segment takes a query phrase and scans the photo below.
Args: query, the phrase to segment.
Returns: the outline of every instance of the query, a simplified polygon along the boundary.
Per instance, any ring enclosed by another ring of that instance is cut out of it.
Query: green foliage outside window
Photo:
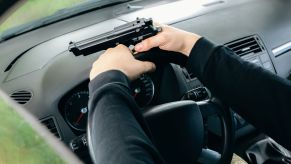
[[[29,123],[24,120],[19,114],[8,105],[0,98],[0,159],[0,163],[3,164],[53,164],[60,164],[65,163],[62,158],[55,153],[55,152],[37,132],[31,127]]]
[[[85,1],[86,0],[27,0],[12,14],[1,24],[0,25],[0,34],[6,30],[38,19],[54,14],[57,11],[62,9],[71,7]]]

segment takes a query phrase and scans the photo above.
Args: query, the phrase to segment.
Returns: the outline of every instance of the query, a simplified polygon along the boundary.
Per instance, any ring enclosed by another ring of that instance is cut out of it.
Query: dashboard
[[[254,63],[284,78],[290,78],[291,62],[291,19],[291,1],[281,0],[241,0],[215,1],[198,6],[194,2],[185,0],[177,1],[160,1],[135,1],[131,5],[144,6],[141,10],[133,11],[127,11],[126,4],[122,4],[87,13],[31,31],[22,35],[0,43],[0,88],[22,105],[48,127],[57,136],[68,145],[77,137],[84,134],[86,129],[86,118],[88,110],[87,104],[89,96],[88,92],[89,72],[92,64],[102,52],[97,52],[91,55],[77,57],[68,51],[68,45],[71,40],[78,41],[107,32],[115,27],[131,21],[139,17],[152,18],[159,21],[187,31],[197,33],[219,44],[223,44],[233,50],[244,59]],[[141,108],[173,101],[181,100],[188,91],[203,87],[200,81],[176,64],[168,64],[157,68],[156,72],[144,75],[131,83],[132,95]],[[237,137],[248,134],[253,128],[235,113],[237,124]],[[208,94],[201,99],[207,98]]]

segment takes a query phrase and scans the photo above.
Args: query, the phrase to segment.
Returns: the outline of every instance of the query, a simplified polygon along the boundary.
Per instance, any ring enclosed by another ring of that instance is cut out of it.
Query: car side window
[[[0,94],[0,144],[1,142],[0,151],[0,163],[52,163],[61,164],[65,162],[46,141],[45,138],[41,137],[35,129],[23,118],[16,111],[2,99]]]

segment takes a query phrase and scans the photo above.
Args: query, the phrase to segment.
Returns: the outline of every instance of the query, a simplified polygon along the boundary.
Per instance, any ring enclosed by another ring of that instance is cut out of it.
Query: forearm
[[[210,89],[213,94],[229,105],[251,123],[284,145],[291,147],[289,139],[291,138],[291,130],[289,126],[291,123],[290,119],[291,115],[291,101],[287,99],[291,98],[291,86],[289,82],[253,64],[243,60],[226,48],[222,46],[216,46],[204,39],[198,41],[196,45],[192,49],[188,65],[188,70],[193,73]]]
[[[90,83],[90,100],[89,105],[90,113],[89,122],[95,122],[90,126],[91,130],[89,135],[94,138],[91,139],[92,145],[90,145],[94,150],[96,163],[153,163],[160,160],[158,153],[146,133],[144,132],[143,121],[138,115],[139,110],[129,93],[127,77],[118,71],[110,71],[99,75],[99,76]]]

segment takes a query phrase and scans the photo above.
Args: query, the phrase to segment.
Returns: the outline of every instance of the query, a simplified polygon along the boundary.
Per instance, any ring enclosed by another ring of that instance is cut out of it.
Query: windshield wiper
[[[128,2],[133,0],[100,0],[98,1],[92,1],[86,2],[78,6],[73,7],[71,8],[63,9],[58,11],[54,14],[50,16],[42,18],[38,20],[10,29],[1,34],[0,42],[7,40],[22,34],[33,30],[53,23],[72,17],[78,15],[96,10],[116,5]]]

